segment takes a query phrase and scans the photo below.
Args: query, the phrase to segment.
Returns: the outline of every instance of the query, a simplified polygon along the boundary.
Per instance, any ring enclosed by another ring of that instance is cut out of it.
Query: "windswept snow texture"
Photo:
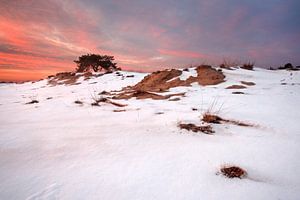
[[[270,71],[255,68],[255,71],[243,70],[225,71],[226,81],[222,84],[204,87],[194,83],[191,87],[172,88],[169,93],[186,92],[186,96],[179,101],[157,100],[115,100],[128,105],[125,112],[112,112],[119,107],[104,103],[99,107],[90,105],[97,94],[102,91],[118,90],[125,86],[136,84],[148,74],[125,72],[121,72],[125,75],[134,75],[134,77],[123,79],[114,73],[84,81],[80,79],[81,84],[50,86],[45,80],[34,83],[0,85],[0,199],[10,200],[29,199],[102,199],[106,200],[153,199],[191,200],[238,199],[261,200],[272,199],[295,200],[300,198],[300,112],[299,108],[300,96],[300,72]],[[257,125],[253,127],[243,127],[230,124],[212,124],[215,133],[211,135],[180,130],[177,126],[179,122],[199,124],[203,113],[210,108],[220,116],[229,119],[238,120]],[[217,174],[221,165],[232,164],[244,168],[249,176],[244,179],[230,179]],[[234,84],[241,84],[240,81],[250,81],[257,84],[241,90],[228,90],[224,88]],[[38,100],[37,104],[25,104],[33,99]],[[231,94],[235,91],[241,91],[246,94]],[[73,103],[77,100],[82,101],[82,105]]]

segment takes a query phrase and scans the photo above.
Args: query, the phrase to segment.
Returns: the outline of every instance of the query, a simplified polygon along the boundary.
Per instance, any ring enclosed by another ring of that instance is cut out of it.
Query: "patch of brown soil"
[[[135,99],[146,99],[150,98],[155,100],[159,100],[168,99],[171,97],[176,96],[183,96],[186,94],[184,93],[179,93],[167,95],[161,95],[150,92],[140,90],[134,91],[134,90],[132,91],[126,91],[121,93],[114,96],[113,99],[129,99],[135,97],[137,98]]]
[[[159,92],[165,91],[172,87],[180,86],[181,85],[183,81],[179,81],[179,77],[182,73],[182,71],[175,69],[170,69],[172,70],[167,70],[154,72],[151,74],[147,75],[144,79],[134,86],[131,88],[134,90],[146,91]]]
[[[216,115],[211,114],[209,113],[205,113],[202,118],[202,121],[208,123],[210,123],[221,124],[222,122],[227,123],[233,124],[235,125],[248,127],[252,127],[255,125],[248,124],[240,121],[234,120],[232,120],[224,119]]]
[[[218,84],[224,81],[225,76],[222,72],[215,69],[208,65],[202,65],[196,68],[197,73],[197,77],[190,76],[187,80],[180,80],[179,76],[182,74],[182,71],[177,69],[166,70],[154,72],[148,75],[141,81],[135,85],[123,88],[122,91],[114,96],[113,99],[129,99],[135,97],[138,99],[145,99],[149,98],[157,100],[168,99],[173,96],[183,96],[184,93],[165,95],[159,95],[152,92],[164,92],[172,88],[182,86],[189,86],[193,83],[196,82],[201,85],[205,86],[206,85],[213,85]]]
[[[208,65],[202,65],[196,68],[197,73],[197,77],[190,77],[186,80],[180,80],[179,77],[182,73],[182,71],[177,69],[174,69],[154,72],[145,77],[144,79],[130,89],[137,90],[156,92],[163,92],[171,88],[181,86],[189,86],[192,84],[190,83],[199,82],[197,83],[204,86],[207,85],[215,85],[224,82],[224,78],[225,78],[224,74],[220,71],[218,71],[210,66]]]
[[[87,72],[82,75],[84,78],[84,80],[88,80],[93,76],[92,72]]]
[[[54,76],[49,76],[48,79],[48,84],[55,86],[57,85],[66,84],[74,84],[77,80],[79,77],[80,76],[76,76],[76,74],[72,72],[60,72],[62,73],[58,73]]]
[[[224,82],[225,76],[222,72],[215,69],[208,65],[202,65],[196,68],[197,73],[197,77],[189,77],[186,81],[190,84],[194,82],[198,82],[198,84],[203,85],[201,86],[212,85],[216,85],[221,83]]]
[[[241,85],[232,85],[225,88],[228,89],[244,89],[248,87]]]
[[[55,75],[48,76],[48,84],[53,86],[60,85],[74,85],[79,84],[81,83],[76,83],[77,81],[80,77],[84,77],[84,80],[87,80],[91,78],[92,77],[96,77],[104,75],[102,74],[97,74],[97,75],[90,72],[87,72],[83,74],[77,74],[73,72],[60,72],[62,73],[58,73]]]
[[[257,85],[253,82],[241,81],[241,83],[248,86],[252,86]]]
[[[215,132],[213,131],[211,126],[209,125],[201,126],[197,126],[194,124],[189,123],[187,124],[180,123],[179,125],[178,125],[180,129],[184,129],[189,131],[198,132],[202,132],[206,134],[211,134]]]
[[[246,171],[243,169],[239,167],[235,166],[223,166],[220,170],[221,173],[225,176],[229,178],[241,178],[239,179],[246,177],[247,175]]]

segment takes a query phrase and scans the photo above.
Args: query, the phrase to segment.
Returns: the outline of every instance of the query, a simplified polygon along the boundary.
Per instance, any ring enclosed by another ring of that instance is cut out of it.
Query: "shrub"
[[[95,72],[100,71],[103,69],[107,71],[117,70],[117,63],[113,63],[114,59],[114,56],[103,55],[93,54],[86,54],[88,55],[83,55],[78,58],[78,60],[74,60],[74,61],[77,65],[76,72],[85,72],[93,70]]]

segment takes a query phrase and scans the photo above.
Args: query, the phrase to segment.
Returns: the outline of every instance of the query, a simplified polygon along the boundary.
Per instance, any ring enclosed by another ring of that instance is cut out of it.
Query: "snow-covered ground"
[[[186,92],[186,96],[179,101],[157,100],[120,100],[116,102],[128,104],[127,108],[119,108],[109,104],[103,104],[99,107],[91,106],[92,97],[102,91],[116,90],[128,85],[133,85],[141,80],[146,74],[141,73],[121,72],[126,75],[134,75],[134,77],[123,79],[114,73],[91,79],[87,81],[80,80],[82,84],[69,86],[59,85],[54,87],[47,85],[46,79],[35,83],[15,84],[0,84],[0,199],[102,199],[106,200],[153,199],[210,199],[232,200],[236,199],[263,200],[268,199],[295,200],[300,198],[300,72],[270,71],[256,68],[254,72],[241,69],[233,71],[225,71],[226,82],[212,86],[201,86],[194,84],[190,87],[172,88],[170,92]],[[227,124],[212,125],[215,133],[211,135],[180,130],[176,125],[180,122],[200,124],[201,115],[212,106],[219,116],[257,125],[253,127],[244,127]],[[244,179],[231,179],[216,174],[222,165],[231,164],[244,168],[249,176]],[[240,84],[240,80],[256,82],[256,86],[247,86],[247,89],[235,90],[223,89],[233,84]],[[33,99],[39,100],[39,104],[25,104]],[[233,91],[242,91],[247,94],[232,94]],[[117,109],[126,109],[126,112],[112,112]],[[74,104],[76,100],[82,101],[83,105]],[[186,71],[181,78],[186,80]]]

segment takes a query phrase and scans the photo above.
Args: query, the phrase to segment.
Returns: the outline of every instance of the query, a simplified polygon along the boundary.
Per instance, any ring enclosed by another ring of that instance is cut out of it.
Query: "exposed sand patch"
[[[191,76],[183,80],[179,79],[183,72],[177,69],[166,70],[154,72],[148,75],[141,81],[135,85],[131,87],[122,88],[124,89],[120,93],[112,98],[119,99],[128,99],[134,97],[138,99],[142,99],[151,98],[157,100],[163,99],[167,99],[173,96],[181,96],[185,95],[181,93],[180,94],[162,95],[155,94],[152,92],[165,92],[172,88],[182,86],[191,86],[191,84],[196,82],[202,86],[211,85],[215,85],[224,82],[225,75],[222,72],[215,69],[208,65],[201,65],[195,69],[197,73],[197,76]]]
[[[146,99],[150,98],[151,99],[158,100],[169,99],[170,97],[177,96],[183,96],[186,94],[184,93],[178,93],[166,95],[161,95],[150,92],[138,90],[138,91],[133,90],[131,91],[125,91],[119,94],[115,94],[117,95],[113,96],[113,99],[129,99],[135,97],[137,98],[135,99]]]
[[[72,85],[81,84],[77,82],[80,77],[84,77],[84,80],[87,80],[91,78],[92,77],[98,77],[104,75],[102,74],[94,74],[90,72],[88,72],[81,74],[77,74],[73,72],[60,72],[62,73],[58,73],[55,75],[49,76],[48,79],[48,84],[53,86],[60,85]]]
[[[157,92],[162,92],[167,90],[171,88],[182,86],[189,86],[193,83],[196,82],[201,85],[205,86],[206,85],[215,85],[224,82],[225,77],[223,73],[207,65],[202,65],[196,68],[197,73],[197,77],[191,76],[185,80],[180,80],[179,76],[182,74],[182,70],[174,69],[154,72],[146,77],[140,82],[131,88],[134,90],[137,90]]]

